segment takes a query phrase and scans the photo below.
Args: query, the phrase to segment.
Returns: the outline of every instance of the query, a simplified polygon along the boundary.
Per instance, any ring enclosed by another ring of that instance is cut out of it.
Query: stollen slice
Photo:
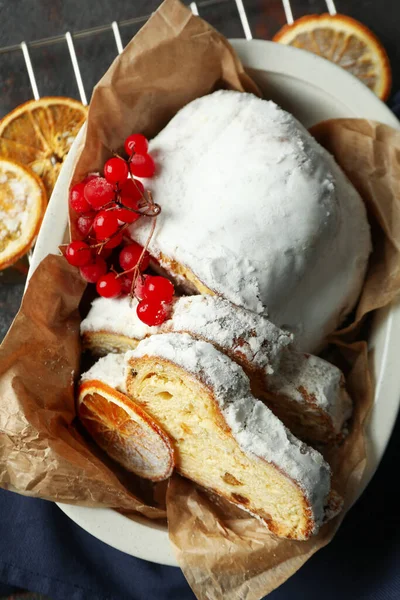
[[[104,355],[110,352],[124,352],[135,347],[140,340],[156,333],[185,332],[197,338],[210,342],[244,367],[248,371],[264,370],[268,373],[273,373],[278,366],[282,352],[292,341],[292,335],[278,328],[264,316],[236,306],[222,297],[205,295],[195,295],[176,298],[172,305],[170,318],[158,327],[149,327],[139,319],[136,312],[137,300],[124,297],[115,299],[103,298],[95,298],[87,317],[81,322],[81,333],[84,348],[89,350],[95,355]]]
[[[352,413],[352,401],[346,389],[343,373],[334,365],[319,357],[289,349],[283,353],[278,370],[272,374],[264,372],[264,385],[259,395],[268,405],[271,409],[296,436],[310,444],[339,443],[345,436],[346,432],[345,425]]]
[[[329,501],[331,475],[329,466],[318,452],[298,440],[266,406],[252,396],[248,379],[241,367],[209,343],[194,338],[187,334],[170,333],[152,336],[141,341],[136,348],[125,355],[127,370],[126,386],[129,395],[160,423],[172,440],[176,451],[176,468],[181,474],[224,497],[259,518],[277,535],[298,540],[305,540],[318,531],[325,517],[325,509]]]

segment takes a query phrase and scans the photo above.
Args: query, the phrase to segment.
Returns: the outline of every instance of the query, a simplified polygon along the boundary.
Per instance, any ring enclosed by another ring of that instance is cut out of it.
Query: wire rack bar
[[[112,29],[112,24],[106,24],[74,32],[73,35],[75,40],[89,37],[93,35],[104,33]],[[30,48],[38,48],[60,43],[65,43],[65,34],[54,36],[33,41],[28,43]],[[150,18],[151,13],[141,16],[119,21],[118,25],[120,29],[134,25],[139,25],[145,22]],[[196,4],[199,10],[211,6],[218,6],[223,4],[227,4],[232,0],[202,0]],[[0,54],[21,50],[21,44],[15,44],[2,47],[0,47]]]
[[[283,10],[284,8],[285,16],[286,20],[289,25],[293,24],[294,21],[293,14],[291,7],[290,0],[282,0]]]
[[[135,25],[139,25],[147,21],[151,14],[118,21],[114,21],[110,24],[94,27],[76,32],[40,39],[29,43],[29,47],[25,41],[20,44],[0,48],[0,55],[12,51],[22,51],[34,99],[39,99],[40,96],[28,48],[38,48],[60,43],[67,43],[75,77],[82,104],[87,105],[87,98],[74,46],[74,39],[80,39],[107,32],[112,31],[119,55],[123,50],[123,44],[119,28]],[[248,17],[243,0],[234,0],[236,5],[245,38],[249,40],[253,39]],[[200,0],[191,2],[189,6],[193,14],[199,15],[203,9],[233,2],[233,0]],[[281,0],[287,23],[292,24],[294,20],[291,4],[291,0]],[[334,0],[325,0],[328,12],[333,16],[337,13]]]
[[[81,101],[85,106],[88,104],[79,66],[77,59],[74,45],[72,36],[70,32],[65,33],[65,38],[67,43],[74,72],[76,80]]]
[[[114,35],[117,48],[118,54],[121,54],[123,50],[123,46],[119,28],[117,22],[113,21],[111,25],[112,30]]]
[[[246,39],[249,40],[253,39],[247,15],[244,7],[243,0],[235,0],[241,22],[245,36]]]
[[[337,12],[334,0],[325,0],[329,14],[332,15],[332,16],[337,14]]]
[[[23,41],[20,45],[23,55],[28,74],[29,79],[33,94],[34,99],[37,100],[40,98],[35,76],[32,65],[28,48],[27,44]]]

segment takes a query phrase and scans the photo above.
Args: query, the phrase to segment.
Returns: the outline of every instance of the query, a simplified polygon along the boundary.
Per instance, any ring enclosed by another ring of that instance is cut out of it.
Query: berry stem
[[[106,238],[100,242],[99,243],[90,245],[90,248],[94,249],[99,248],[100,248],[98,254],[101,254],[101,252],[106,244],[125,230],[129,225],[129,223],[126,223],[120,227],[113,235],[107,238]]]
[[[145,190],[141,195],[145,203],[143,208],[147,209],[151,212],[139,210],[139,214],[150,217],[156,217],[161,211],[161,206],[154,202],[151,192],[149,190]],[[141,191],[138,187],[134,176],[131,170],[131,165],[130,160],[134,153],[129,157],[128,164],[129,172],[134,183],[138,190]]]
[[[133,276],[131,285],[131,289],[129,295],[132,300],[134,296],[134,290],[137,279],[139,275],[142,276],[140,269],[141,264],[144,257],[148,249],[150,242],[155,230],[156,225],[157,215],[154,215],[152,222],[150,231],[147,239],[140,256],[138,261],[136,265],[130,269],[122,272],[117,275],[117,278],[121,277],[127,274],[132,272]]]

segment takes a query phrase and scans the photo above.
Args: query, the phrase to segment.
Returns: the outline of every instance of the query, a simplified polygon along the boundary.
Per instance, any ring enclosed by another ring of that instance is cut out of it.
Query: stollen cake
[[[338,442],[342,440],[345,434],[345,425],[352,412],[352,402],[346,390],[344,377],[340,369],[319,357],[289,349],[283,353],[278,369],[272,374],[265,372],[264,384],[259,396],[295,435],[302,440],[312,444],[321,443]]]
[[[226,353],[249,370],[263,369],[268,373],[273,373],[279,363],[282,351],[292,342],[292,336],[272,324],[267,318],[237,306],[218,296],[197,295],[177,298],[173,302],[170,319],[158,327],[149,327],[139,319],[136,312],[137,300],[126,297],[114,299],[98,298],[94,300],[87,316],[81,323],[81,333],[84,348],[96,355],[104,355],[110,352],[124,352],[135,347],[138,341],[155,333],[186,332],[210,342]]]
[[[113,299],[99,298],[94,301],[88,315],[81,325],[83,346],[96,355],[104,355],[110,352],[125,352],[136,347],[140,340],[156,333],[188,333],[194,337],[211,343],[241,365],[250,377],[253,395],[264,401],[269,407],[298,438],[311,444],[322,444],[340,441],[345,433],[343,427],[351,414],[352,404],[346,390],[343,375],[337,367],[318,357],[296,351],[291,345],[292,337],[273,325],[264,317],[236,306],[226,300],[216,296],[199,295],[178,298],[174,301],[170,318],[160,327],[148,327],[137,318],[136,310],[137,300],[130,303],[129,298]]]
[[[371,248],[370,232],[363,201],[329,153],[321,147],[296,119],[273,103],[248,94],[231,91],[219,91],[195,100],[182,109],[151,142],[149,148],[157,163],[156,176],[143,182],[163,207],[149,249],[162,268],[187,289],[208,294],[219,294],[235,304],[267,316],[275,325],[293,332],[299,350],[315,353],[323,344],[325,337],[339,325],[355,305],[361,289]],[[132,237],[143,245],[148,238],[150,222],[141,220],[131,226]]]
[[[176,468],[181,474],[225,497],[264,521],[272,532],[278,535],[299,540],[307,539],[318,530],[324,519],[326,506],[329,500],[331,474],[329,466],[318,452],[298,440],[265,405],[252,396],[248,379],[241,367],[209,343],[195,339],[187,334],[170,333],[152,336],[141,341],[135,349],[126,353],[127,375],[126,384],[128,393],[163,427],[174,443]]]

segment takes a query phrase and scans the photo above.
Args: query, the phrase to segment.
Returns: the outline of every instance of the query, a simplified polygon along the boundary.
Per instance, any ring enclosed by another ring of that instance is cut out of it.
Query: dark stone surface
[[[385,478],[381,467],[371,486],[355,510],[351,511],[335,542],[310,562],[306,567],[275,595],[287,598],[324,597],[329,573],[329,597],[370,598],[367,591],[373,588],[381,600],[398,598],[398,587],[395,591],[390,584],[396,570],[388,566],[398,560],[400,544],[398,513],[395,500],[390,504],[376,501],[383,496],[394,499],[390,494],[388,474],[397,472],[398,447],[393,440],[385,457]],[[0,47],[74,31],[150,14],[159,4],[158,0],[120,0],[116,2],[104,0],[0,0]],[[399,40],[400,0],[336,0],[337,9],[362,21],[376,33],[385,45],[392,63],[395,92],[400,86],[400,44]],[[78,93],[66,45],[64,41],[55,45],[30,50],[40,95],[67,95],[78,98]],[[113,34],[109,31],[86,38],[77,39],[75,45],[88,99],[94,84],[102,75],[116,54]],[[15,51],[0,55],[0,117],[18,104],[31,98],[30,86],[21,52]],[[270,39],[285,22],[281,0],[244,0],[254,37]],[[24,277],[18,272],[9,270],[0,274],[0,341],[4,336],[18,309],[24,288]],[[199,0],[200,14],[224,34],[231,37],[244,37],[234,0],[221,0],[218,4],[203,6]],[[307,13],[322,12],[327,9],[324,0],[292,0],[291,4],[295,18]],[[120,27],[123,43],[127,43],[141,25],[143,21]],[[349,542],[354,544],[354,564],[340,564],[340,555]],[[322,594],[307,595],[307,577],[315,578]],[[338,582],[330,569],[321,568],[328,557],[331,562],[336,551],[338,558],[332,568],[338,575]],[[353,580],[357,580],[358,593],[354,590],[349,596],[344,593]],[[386,570],[376,566],[379,557]],[[375,536],[372,525],[376,522],[375,530],[381,534]]]

